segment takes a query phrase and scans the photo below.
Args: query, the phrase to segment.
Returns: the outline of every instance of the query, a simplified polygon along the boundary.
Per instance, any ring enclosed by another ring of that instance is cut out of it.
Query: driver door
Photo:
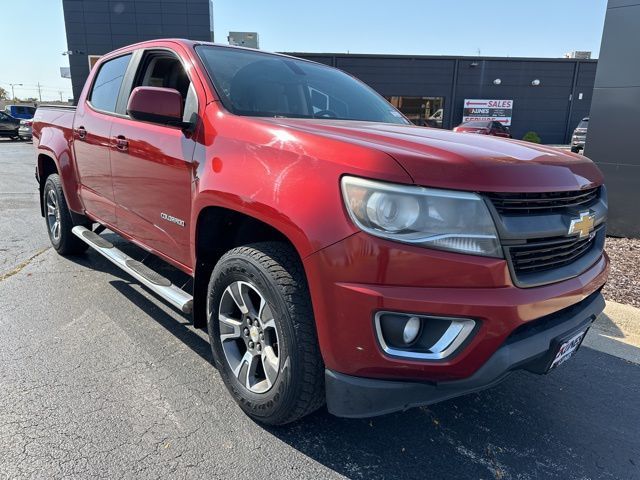
[[[176,127],[134,120],[124,115],[114,118],[111,133],[111,161],[118,228],[154,252],[174,263],[190,268],[190,216],[194,167],[193,158],[195,143],[193,136]],[[137,86],[151,86],[177,89],[181,94],[185,104],[184,115],[185,121],[191,120],[198,107],[197,95],[178,56],[168,49],[144,51],[130,91]]]

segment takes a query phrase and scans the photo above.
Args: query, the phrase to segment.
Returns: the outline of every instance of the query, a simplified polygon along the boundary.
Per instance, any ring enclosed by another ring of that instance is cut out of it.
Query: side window
[[[311,104],[313,111],[313,115],[319,112],[328,110],[335,114],[339,118],[344,118],[348,116],[348,108],[347,104],[328,93],[323,92],[313,87],[308,86],[311,100]]]
[[[167,51],[155,52],[148,53],[141,64],[142,66],[136,78],[133,88],[140,86],[149,86],[175,89],[179,92],[183,100],[184,110],[183,117],[183,121],[190,122],[194,121],[198,109],[197,96],[189,78],[184,69],[183,65],[177,57]]]
[[[311,103],[313,110],[314,114],[324,110],[329,110],[329,96],[310,86],[309,87],[311,98]]]
[[[92,106],[97,109],[109,112],[115,112],[117,100],[121,85],[131,57],[131,53],[108,61],[101,66],[93,85],[89,100]]]
[[[0,120],[6,120],[8,117],[5,113],[1,112],[0,113]]]

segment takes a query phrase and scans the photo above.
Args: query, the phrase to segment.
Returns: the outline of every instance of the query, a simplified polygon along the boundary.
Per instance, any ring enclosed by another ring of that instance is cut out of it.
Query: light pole
[[[14,84],[10,84],[12,83],[8,84],[11,86],[12,94],[12,99],[15,103],[16,100],[14,92],[14,86],[22,86],[24,85],[20,83]]]

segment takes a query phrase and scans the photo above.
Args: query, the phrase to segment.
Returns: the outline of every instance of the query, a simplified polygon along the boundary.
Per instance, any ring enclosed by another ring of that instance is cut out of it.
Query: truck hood
[[[531,143],[473,134],[458,133],[432,128],[367,122],[309,119],[271,118],[262,120],[287,128],[373,148],[386,153],[396,160],[419,185],[471,191],[504,192],[533,192],[578,190],[600,185],[604,179],[598,168],[586,157]]]

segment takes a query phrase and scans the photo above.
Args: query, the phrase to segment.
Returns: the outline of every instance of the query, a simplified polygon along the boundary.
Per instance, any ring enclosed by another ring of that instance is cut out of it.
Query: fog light
[[[401,313],[397,312],[380,311],[375,314],[375,328],[377,337],[382,350],[389,355],[410,358],[428,360],[440,360],[453,355],[473,332],[476,324],[472,319]]]
[[[409,318],[404,327],[403,332],[403,341],[407,344],[413,343],[417,337],[419,333],[420,329],[420,323],[421,323],[419,318],[414,316]]]

